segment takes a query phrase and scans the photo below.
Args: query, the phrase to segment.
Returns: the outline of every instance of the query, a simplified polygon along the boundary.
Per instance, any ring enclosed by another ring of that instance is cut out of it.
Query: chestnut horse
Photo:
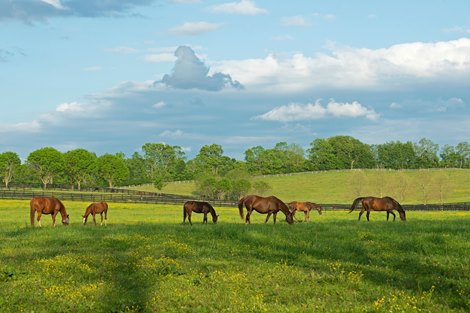
[[[83,225],[85,225],[87,221],[89,215],[92,214],[93,218],[94,225],[96,225],[96,221],[95,216],[98,212],[100,214],[101,218],[101,224],[99,225],[103,225],[103,212],[104,214],[104,223],[106,227],[107,221],[107,217],[108,205],[106,202],[102,201],[100,202],[95,202],[90,204],[86,209],[85,214],[81,217],[83,217]]]
[[[289,224],[293,224],[293,216],[287,205],[275,196],[263,197],[255,195],[248,195],[239,199],[238,206],[240,216],[243,220],[244,216],[243,210],[244,206],[247,210],[247,213],[245,223],[250,224],[250,217],[253,210],[257,211],[259,213],[264,214],[268,214],[266,218],[265,223],[266,223],[271,215],[273,216],[274,225],[276,222],[276,216],[279,211],[282,211],[286,216],[286,220]]]
[[[319,205],[315,203],[309,202],[304,202],[295,201],[288,203],[288,206],[292,212],[294,218],[296,211],[300,211],[304,212],[304,222],[308,221],[310,216],[310,211],[315,208],[320,215],[322,214],[322,207]]]
[[[52,226],[55,227],[55,221],[56,215],[60,212],[62,219],[62,225],[69,225],[69,217],[63,204],[60,200],[54,197],[43,197],[39,196],[37,197],[33,197],[30,202],[30,218],[31,226],[34,226],[34,218],[37,211],[37,216],[38,226],[42,227],[41,226],[41,214],[51,214],[52,220]]]
[[[203,219],[203,223],[207,224],[207,215],[209,212],[212,216],[213,224],[217,223],[218,219],[218,214],[217,216],[214,208],[213,208],[211,204],[207,202],[197,201],[188,201],[184,203],[183,210],[183,217],[184,215],[183,223],[185,223],[187,217],[190,224],[192,226],[191,217],[192,212],[197,213],[203,213],[204,215]]]
[[[390,214],[394,215],[394,222],[396,217],[392,210],[395,210],[399,212],[400,218],[402,221],[406,221],[406,215],[404,210],[402,206],[394,199],[390,197],[377,198],[375,197],[359,197],[354,200],[351,207],[350,211],[347,213],[351,213],[356,207],[359,202],[361,202],[362,208],[359,214],[359,221],[364,211],[367,211],[366,215],[368,222],[369,220],[370,210],[377,211],[387,211],[387,222]]]

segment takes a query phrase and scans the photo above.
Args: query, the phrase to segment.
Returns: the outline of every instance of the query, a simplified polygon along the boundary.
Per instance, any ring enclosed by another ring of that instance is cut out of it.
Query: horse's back
[[[48,197],[36,196],[38,197],[33,197],[30,202],[30,207],[32,210],[34,209],[43,213],[50,213],[55,210],[59,210],[63,206],[61,202],[57,199],[53,197]]]

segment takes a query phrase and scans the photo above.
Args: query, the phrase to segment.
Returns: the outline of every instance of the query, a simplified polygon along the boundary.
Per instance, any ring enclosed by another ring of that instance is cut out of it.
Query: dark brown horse
[[[253,210],[263,214],[268,214],[266,218],[265,223],[266,223],[271,215],[273,215],[273,220],[276,224],[276,216],[279,211],[282,211],[286,216],[286,220],[289,224],[293,224],[293,216],[287,205],[275,196],[263,197],[255,195],[248,195],[239,199],[238,206],[240,216],[243,220],[244,216],[243,210],[244,206],[247,209],[247,213],[245,223],[250,224],[250,217]]]
[[[294,201],[289,203],[288,204],[288,205],[293,215],[294,218],[296,211],[300,211],[304,212],[304,222],[308,221],[310,216],[310,211],[315,208],[320,215],[322,214],[322,207],[319,205],[315,203],[309,202],[304,202]]]
[[[395,220],[395,215],[392,210],[395,210],[399,212],[400,218],[402,221],[406,221],[406,216],[405,212],[403,208],[397,201],[390,197],[379,198],[373,197],[359,197],[354,200],[351,207],[350,211],[347,213],[351,213],[356,207],[359,202],[361,203],[362,207],[361,212],[360,210],[358,221],[366,210],[367,211],[366,215],[368,222],[369,220],[370,211],[387,211],[387,222],[390,213],[394,216],[394,222]]]
[[[204,213],[203,222],[207,224],[207,215],[209,212],[212,216],[213,224],[217,223],[218,219],[218,215],[217,215],[215,210],[210,203],[201,201],[186,201],[183,207],[183,217],[184,215],[183,223],[185,223],[187,217],[189,222],[192,226],[191,217],[192,212],[196,213]]]
[[[100,202],[95,202],[90,204],[86,209],[85,214],[81,217],[83,217],[83,224],[84,226],[87,222],[88,217],[91,213],[93,217],[94,226],[96,223],[95,215],[99,213],[101,217],[101,224],[99,225],[103,225],[103,212],[104,214],[104,223],[106,227],[107,221],[107,217],[108,205],[106,202],[102,201]]]
[[[69,225],[69,217],[63,204],[60,200],[54,197],[41,197],[33,197],[30,202],[30,218],[31,226],[34,226],[34,220],[36,212],[37,216],[38,225],[41,226],[41,214],[51,214],[52,220],[52,226],[55,226],[56,215],[60,212],[62,219],[62,225]]]

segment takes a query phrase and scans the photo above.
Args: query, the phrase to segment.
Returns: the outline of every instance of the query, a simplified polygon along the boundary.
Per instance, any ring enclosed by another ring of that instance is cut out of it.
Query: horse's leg
[[[55,224],[56,216],[58,213],[58,211],[54,211],[51,215],[52,219],[52,226],[55,227]]]
[[[252,209],[248,209],[247,207],[247,212],[245,222],[247,224],[251,224],[250,218],[252,211]]]
[[[358,221],[360,221],[361,217],[365,210],[363,209],[362,208],[359,214]]]
[[[267,223],[269,219],[272,214],[273,213],[268,212],[267,216],[265,220],[265,223]]]
[[[104,223],[106,227],[107,225],[107,208],[104,212],[105,216],[105,218]]]
[[[304,222],[310,221],[309,220],[309,210],[305,211],[304,212]]]
[[[42,215],[41,211],[38,211],[37,214],[37,218],[38,226],[41,227],[42,227],[41,222],[41,215]]]
[[[203,224],[207,224],[207,212],[204,212]]]
[[[368,211],[367,209],[366,218],[367,216],[367,221],[370,221],[369,217],[370,213],[369,209]]]
[[[93,217],[93,221],[95,226],[96,226],[96,221],[95,214],[97,213],[94,212],[92,213]]]
[[[395,213],[393,211],[389,211],[391,212],[389,213],[393,215],[393,221],[395,221],[396,217]],[[388,212],[387,213],[388,215]]]
[[[101,221],[100,226],[104,225],[103,224],[103,212],[101,212],[100,215]]]
[[[192,226],[191,217],[192,211],[188,211],[187,213],[188,215],[188,220],[191,226]]]
[[[275,225],[276,222],[277,212],[273,213],[273,221]]]

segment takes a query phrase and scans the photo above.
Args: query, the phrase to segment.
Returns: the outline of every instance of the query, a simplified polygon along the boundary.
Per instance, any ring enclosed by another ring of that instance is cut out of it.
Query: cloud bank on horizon
[[[129,155],[146,142],[164,142],[182,146],[189,156],[196,154],[202,145],[216,143],[222,145],[227,154],[241,159],[246,149],[256,145],[271,146],[280,141],[298,143],[307,148],[314,139],[338,135],[350,135],[368,143],[380,143],[393,140],[416,141],[424,136],[444,145],[470,140],[469,89],[470,73],[470,38],[465,37],[466,26],[454,26],[457,20],[441,21],[441,31],[431,40],[409,40],[398,31],[388,45],[379,40],[348,42],[347,35],[366,30],[359,25],[351,30],[346,27],[348,19],[357,20],[357,16],[347,11],[337,12],[334,5],[299,3],[299,9],[288,9],[284,5],[245,0],[213,4],[191,0],[157,1],[148,0],[114,1],[38,0],[27,2],[0,2],[0,35],[8,33],[0,47],[1,88],[7,113],[0,121],[0,151],[17,151],[24,157],[30,152],[43,146],[53,146],[64,151],[81,147],[100,153],[122,151]],[[397,26],[385,16],[364,11],[362,22],[370,27],[370,22],[387,31]],[[24,85],[21,76],[35,81],[26,93],[21,91]],[[324,38],[321,46],[312,45],[307,39],[313,36]],[[405,25],[420,38],[421,29],[411,22]],[[382,15],[394,12],[384,4]],[[95,31],[96,41],[86,35]],[[152,25],[158,28],[157,32],[147,31]],[[454,8],[454,18],[459,19],[458,9]],[[112,35],[116,29],[120,30],[119,36]],[[273,25],[268,32],[264,25]],[[422,37],[429,38],[427,31]]]

